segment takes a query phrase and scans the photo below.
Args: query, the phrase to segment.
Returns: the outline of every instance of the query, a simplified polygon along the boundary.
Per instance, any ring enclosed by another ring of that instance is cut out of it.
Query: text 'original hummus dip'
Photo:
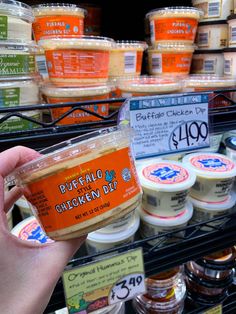
[[[78,37],[84,34],[84,22],[85,10],[74,4],[70,4],[64,3],[61,4],[57,3],[49,3],[37,5],[33,7],[33,11],[35,16],[35,21],[33,24],[33,28],[35,40],[38,41],[46,37],[48,38],[53,37]]]
[[[122,131],[116,128],[109,128],[63,142],[43,151],[48,154],[26,164],[13,173],[17,185],[24,187],[24,195],[32,205],[35,213],[46,233],[50,238],[58,240],[74,238],[103,227],[132,211],[140,203],[140,188],[137,182],[135,170],[129,147],[129,135],[127,129]]]
[[[114,40],[105,37],[87,36],[83,36],[79,38],[55,38],[42,40],[38,43],[44,48],[47,63],[49,78],[52,82],[63,85],[74,84],[93,83],[97,84],[106,82],[108,79],[109,59],[110,51],[113,41]]]
[[[150,22],[151,38],[152,44],[156,44],[162,42],[180,42],[184,43],[193,44],[196,34],[198,22],[202,14],[201,10],[191,7],[165,7],[167,8],[162,8],[151,11],[146,15]]]
[[[197,177],[196,182],[190,191],[190,196],[200,201],[211,203],[214,202],[223,202],[228,198],[231,191],[234,180],[236,173],[236,166],[234,162],[230,159],[224,155],[218,154],[200,152],[187,155],[183,159],[183,163],[192,169],[195,173]]]

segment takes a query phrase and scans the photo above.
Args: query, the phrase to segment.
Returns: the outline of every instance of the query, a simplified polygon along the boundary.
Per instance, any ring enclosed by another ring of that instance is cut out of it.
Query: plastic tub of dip
[[[15,205],[19,208],[22,218],[25,219],[33,215],[30,205],[24,196],[20,197],[15,203]]]
[[[139,227],[140,220],[138,214],[136,214],[134,223],[128,228],[122,231],[110,233],[110,234],[100,232],[96,231],[88,234],[86,241],[86,246],[88,253],[89,254],[93,254],[117,247],[127,244],[132,243],[134,240],[135,233],[136,233]]]
[[[191,7],[180,7],[170,7],[162,8],[150,11],[146,16],[150,20],[151,38],[152,44],[156,44],[162,42],[180,42],[184,43],[193,44],[195,39],[198,22],[203,13],[201,10]]]
[[[229,158],[235,162],[236,162],[236,137],[232,137],[234,136],[230,137],[229,137],[225,139],[226,153],[226,154]]]
[[[184,75],[189,74],[193,52],[194,52],[194,45],[189,45],[177,43],[162,43],[148,49],[148,56],[149,72],[151,75],[160,74],[179,74]]]
[[[42,40],[38,43],[44,48],[47,63],[49,78],[51,82],[67,86],[73,84],[79,84],[83,85],[84,83],[97,84],[106,82],[108,80],[109,58],[110,50],[114,41],[110,38],[91,36],[83,36],[79,38],[55,38]]]
[[[193,213],[193,205],[188,201],[183,212],[178,215],[171,217],[159,217],[155,215],[150,214],[144,209],[139,209],[140,219],[141,217],[140,224],[140,234],[143,239],[153,236],[158,235],[163,235],[168,232],[177,231],[171,238],[167,238],[163,237],[161,238],[148,241],[149,245],[154,245],[158,243],[164,244],[171,243],[179,241],[179,237],[183,237],[185,232],[184,230],[179,230],[187,226],[188,223],[192,217]]]
[[[233,0],[224,0],[220,1],[210,0],[192,0],[193,6],[197,8],[203,10],[204,14],[201,18],[201,20],[218,20],[227,19],[228,16],[232,13],[233,13],[234,7]]]
[[[45,155],[18,168],[7,180],[11,181],[15,178],[16,185],[24,188],[24,196],[32,205],[34,213],[48,236],[56,240],[63,240],[78,237],[101,228],[111,223],[132,211],[140,203],[141,191],[136,178],[137,177],[130,151],[130,131],[126,128],[122,130],[114,127],[112,128],[104,129],[68,140],[41,151]]]
[[[86,11],[82,8],[74,4],[64,3],[46,3],[33,6],[33,11],[35,16],[35,20],[33,24],[33,30],[35,39],[37,42],[43,38],[47,38],[60,37],[60,38],[79,37],[84,34],[84,17]]]
[[[227,18],[228,26],[229,47],[236,47],[236,14],[233,14],[231,15]]]
[[[234,48],[228,48],[224,49],[223,53],[224,57],[224,75],[234,77],[236,76],[236,47]]]
[[[200,152],[186,155],[183,159],[183,163],[191,169],[195,173],[197,177],[196,182],[190,191],[190,196],[195,199],[203,202],[212,203],[219,202],[223,202],[227,200],[230,194],[236,173],[236,166],[234,162],[229,158],[223,155],[214,153],[208,153]]]
[[[218,21],[213,21],[203,22],[199,23],[197,31],[196,42],[198,49],[208,49],[213,50],[226,48],[228,44],[228,28],[227,21],[225,20],[222,20]]]
[[[185,210],[188,195],[190,188],[194,185],[196,178],[195,174],[181,163],[172,161],[161,161],[154,163],[148,162],[138,169],[138,174],[141,186],[143,191],[142,204],[147,212],[155,217],[170,217],[175,216],[181,213]]]
[[[50,84],[48,84],[43,86],[41,90],[42,94],[46,97],[47,103],[52,104],[72,102],[90,101],[97,100],[101,100],[108,99],[111,88],[107,85],[94,86],[68,87],[60,87]],[[101,118],[95,116],[85,111],[77,109],[65,117],[57,123],[62,125],[69,124],[74,124],[95,121],[101,120]],[[109,112],[109,104],[104,103],[102,104],[97,104],[85,105],[81,107],[102,116],[107,116]],[[51,110],[53,119],[57,119],[71,109],[71,107],[62,107],[60,108],[56,108]]]
[[[194,74],[212,74],[222,76],[224,71],[224,59],[223,55],[222,50],[196,50],[193,55],[191,67],[191,73]]]
[[[188,199],[193,203],[194,213],[191,222],[194,223],[204,222],[205,221],[216,218],[220,218],[222,216],[231,212],[236,202],[236,197],[234,193],[231,193],[225,201],[221,202],[216,202],[212,203],[204,202],[192,198]],[[221,225],[228,219],[226,218],[227,219],[222,219],[216,220],[207,224],[207,226],[202,226],[201,229],[203,231],[210,231],[213,229],[210,227],[215,226]]]
[[[143,51],[147,48],[147,44],[145,42],[137,41],[118,41],[113,44],[110,52],[109,71],[109,77],[117,77],[134,75],[135,76],[140,75],[141,71],[143,55]]]
[[[40,225],[34,216],[32,216],[25,219],[16,225],[11,231],[11,233],[21,240],[24,240],[31,241],[43,244],[48,243],[52,243],[53,241],[45,234]]]
[[[16,1],[12,0],[2,0],[0,4],[0,26],[1,24],[0,40],[9,40],[20,39],[26,41],[31,41],[32,27],[32,22],[34,21],[34,17],[33,12],[30,6],[21,2]]]

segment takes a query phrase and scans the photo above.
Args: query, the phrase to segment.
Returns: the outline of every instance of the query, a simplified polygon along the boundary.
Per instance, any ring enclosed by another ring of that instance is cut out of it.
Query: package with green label
[[[21,77],[17,80],[8,80],[4,78],[0,79],[0,107],[12,107],[20,105],[29,105],[38,104],[39,102],[39,78],[37,77],[34,78],[30,77]]]
[[[37,50],[37,45],[32,42],[26,44],[20,41],[13,41],[7,40],[9,41],[0,41],[0,77],[14,77],[34,75],[36,74],[35,54]]]
[[[26,4],[17,1],[11,0],[1,0],[0,5],[0,40],[19,39],[27,41],[31,41],[32,31],[32,22],[34,21],[34,17],[33,12],[30,6]]]
[[[40,125],[31,121],[29,121],[21,117],[14,116],[9,118],[2,122],[1,123],[1,119],[7,114],[1,114],[0,117],[0,133],[10,132],[15,131],[23,131],[33,129],[40,127]],[[36,120],[39,121],[41,120],[41,115],[40,111],[35,111],[29,111],[20,113],[25,116]]]

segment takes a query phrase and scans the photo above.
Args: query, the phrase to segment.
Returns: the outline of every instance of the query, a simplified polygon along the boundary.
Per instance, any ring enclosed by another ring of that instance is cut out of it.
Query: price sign
[[[130,118],[130,125],[135,131],[135,136],[132,145],[135,157],[139,159],[171,153],[175,153],[209,147],[209,133],[208,110],[208,94],[179,94],[177,95],[171,95],[133,98],[129,100]]]
[[[213,307],[208,310],[203,312],[202,314],[221,314],[223,313],[222,309],[222,305],[220,304],[218,305]]]
[[[118,302],[125,301],[132,298],[136,295],[145,292],[144,269],[142,250],[141,248],[98,261],[93,262],[73,269],[67,270],[63,273],[63,282],[67,307],[70,314],[80,313],[82,314],[89,313],[107,306],[112,305]]]

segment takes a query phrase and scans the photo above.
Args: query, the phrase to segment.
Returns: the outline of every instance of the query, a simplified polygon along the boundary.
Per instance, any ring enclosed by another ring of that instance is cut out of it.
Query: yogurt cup
[[[193,44],[195,39],[198,21],[202,15],[203,12],[201,10],[191,7],[169,7],[157,9],[150,11],[146,16],[150,20],[151,40],[152,44],[156,44],[162,42],[180,42],[184,43]]]
[[[225,20],[220,20],[218,21],[211,21],[203,22],[199,23],[197,31],[196,42],[198,49],[211,49],[209,50],[223,49],[227,47],[228,45],[228,28],[227,21]]]
[[[198,50],[194,52],[192,60],[191,69],[191,73],[194,74],[210,74],[222,76],[224,71],[224,57],[222,51],[223,50]]]
[[[126,127],[124,131],[113,126],[113,128],[104,129],[60,143],[42,151],[45,155],[18,168],[13,174],[8,177],[8,182],[14,180],[16,185],[24,188],[24,195],[33,207],[33,211],[48,236],[56,240],[63,240],[75,238],[101,228],[111,223],[130,212],[140,203],[141,193],[129,147],[130,143],[130,133]]]
[[[35,16],[35,20],[33,26],[34,37],[37,42],[44,38],[50,38],[57,37],[64,38],[75,37],[79,37],[84,34],[84,17],[86,11],[82,8],[74,4],[64,3],[46,3],[33,6],[33,11]]]
[[[25,240],[34,242],[42,244],[50,243],[54,242],[45,234],[40,225],[34,216],[32,216],[25,219],[21,222],[16,225],[11,231],[11,233],[21,240]]]
[[[236,137],[232,136],[225,139],[226,152],[226,155],[235,162],[236,162]]]
[[[41,90],[42,94],[46,97],[47,103],[54,104],[72,102],[88,101],[108,99],[111,88],[107,85],[94,86],[68,87],[60,87],[50,84],[48,84],[43,86]],[[58,122],[59,125],[74,124],[95,121],[101,120],[101,118],[95,116],[87,112],[77,109],[68,115]],[[109,104],[103,104],[85,105],[81,107],[102,116],[107,116],[109,112]],[[56,108],[51,110],[53,119],[57,119],[67,112],[72,107],[62,107],[60,108]]]
[[[140,234],[142,238],[145,238],[157,235],[162,235],[168,232],[177,231],[187,226],[188,223],[192,217],[193,213],[193,206],[189,201],[186,205],[185,210],[180,214],[176,216],[163,218],[163,217],[158,218],[158,217],[149,214],[143,209],[139,208],[140,220]],[[178,240],[177,236],[182,237],[184,236],[185,231],[182,230],[174,234],[172,238],[166,238],[154,239],[147,242],[151,245],[162,243],[163,245],[168,243],[177,242]]]
[[[194,171],[197,177],[196,182],[190,191],[190,196],[195,199],[201,201],[210,203],[214,203],[223,202],[227,200],[231,191],[233,183],[236,173],[236,165],[232,160],[225,156],[221,154],[202,152],[186,155],[183,159],[183,163],[187,166],[193,171]]]
[[[149,72],[151,75],[162,74],[179,74],[184,75],[189,74],[193,52],[194,52],[194,45],[188,45],[176,43],[162,43],[150,48],[148,51],[148,56]]]
[[[138,213],[135,217],[135,222],[129,228],[122,231],[116,232],[114,232],[108,235],[107,233],[98,232],[96,231],[88,234],[86,241],[86,246],[88,253],[89,254],[93,254],[98,253],[103,251],[121,246],[126,244],[133,243],[135,234],[139,228],[140,220]]]
[[[78,38],[56,38],[41,40],[38,42],[44,49],[47,63],[49,78],[51,82],[67,86],[73,84],[97,84],[106,82],[108,80],[109,58],[110,50],[114,41],[110,38],[91,36],[85,36]]]
[[[194,172],[190,170],[182,164],[178,162],[164,160],[154,163],[148,162],[138,169],[138,175],[143,192],[142,205],[146,212],[157,218],[165,217],[172,217],[181,214],[185,209],[190,188],[194,185],[196,178]]]
[[[236,47],[236,14],[234,14],[230,15],[227,19],[228,25],[229,26],[228,29],[229,45],[229,47]]]
[[[193,6],[197,8],[203,10],[204,14],[201,18],[201,20],[219,20],[226,19],[232,12],[233,14],[234,7],[233,0],[223,0],[219,1],[211,0],[192,0],[192,2]]]
[[[225,201],[221,202],[210,203],[206,202],[202,202],[192,198],[188,199],[192,202],[194,210],[193,216],[191,220],[192,223],[197,223],[220,217],[231,212],[236,202],[236,197],[234,193],[231,193]],[[227,219],[226,217],[226,219],[222,219],[211,222],[209,222],[206,226],[202,226],[201,229],[203,231],[211,231],[212,229],[211,227],[222,225]]]
[[[114,77],[128,76],[133,75],[135,76],[140,75],[141,71],[143,55],[143,51],[147,48],[147,44],[145,42],[135,41],[118,41],[114,43],[110,52],[109,71],[109,77],[113,78]]]
[[[31,40],[32,27],[32,23],[34,19],[33,11],[30,6],[24,3],[12,0],[2,0],[0,4],[0,23],[1,27],[0,36],[0,40],[15,40],[20,39],[26,41],[26,42]]]
[[[15,203],[15,205],[19,208],[22,218],[25,219],[33,215],[30,205],[27,201],[25,197],[23,196],[19,198]]]

